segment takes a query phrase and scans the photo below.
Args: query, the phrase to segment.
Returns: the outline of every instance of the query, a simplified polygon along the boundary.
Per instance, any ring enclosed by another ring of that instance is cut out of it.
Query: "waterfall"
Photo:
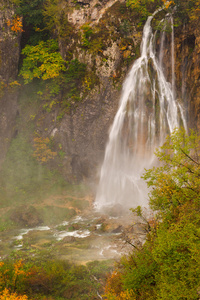
[[[143,34],[141,46],[141,56],[134,63],[124,83],[119,107],[109,134],[109,140],[106,148],[105,155],[100,174],[100,180],[94,205],[97,210],[102,210],[120,204],[122,208],[127,208],[139,206],[148,207],[147,189],[146,184],[141,178],[145,168],[147,169],[153,166],[155,162],[154,152],[156,147],[160,146],[164,141],[166,135],[171,133],[181,123],[186,126],[183,109],[180,104],[176,102],[175,95],[174,52],[174,40],[173,19],[171,15],[167,15],[163,27],[165,29],[167,21],[171,27],[171,82],[167,82],[164,72],[164,50],[165,30],[160,37],[160,51],[156,50],[156,36],[157,32],[153,33],[151,22],[157,10],[153,15],[148,18],[143,30]]]

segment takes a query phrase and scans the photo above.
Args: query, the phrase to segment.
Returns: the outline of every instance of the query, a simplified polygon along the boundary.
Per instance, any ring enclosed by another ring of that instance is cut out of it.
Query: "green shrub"
[[[111,264],[109,263],[96,262],[87,266],[81,265],[77,265],[67,262],[68,261],[55,260],[47,258],[41,252],[33,257],[27,257],[25,262],[20,259],[14,260],[5,260],[2,264],[0,261],[0,291],[4,289],[6,284],[5,279],[7,275],[7,287],[11,287],[18,293],[24,293],[31,299],[48,299],[48,297],[55,299],[94,300],[98,299],[97,292],[102,293],[106,275],[105,274],[111,270]],[[98,274],[98,280],[95,276],[94,267],[99,269]],[[100,266],[104,266],[102,270]],[[17,281],[12,280],[17,278]]]
[[[56,40],[48,40],[47,42],[41,41],[38,45],[34,46],[26,45],[22,52],[25,57],[23,60],[23,64],[19,74],[24,78],[25,85],[30,82],[35,78],[40,78],[44,80],[55,78],[59,76],[61,72],[66,71],[65,63],[58,51],[58,44]]]

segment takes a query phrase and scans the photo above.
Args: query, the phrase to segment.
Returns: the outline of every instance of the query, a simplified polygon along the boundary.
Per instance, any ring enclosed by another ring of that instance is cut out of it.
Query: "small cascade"
[[[144,207],[148,207],[147,189],[146,184],[141,178],[145,168],[150,168],[155,162],[154,152],[156,147],[160,146],[163,142],[167,134],[171,133],[175,128],[182,124],[186,127],[186,123],[183,110],[180,104],[176,102],[175,95],[174,48],[174,40],[173,19],[171,15],[166,16],[166,19],[161,21],[164,30],[160,35],[160,48],[158,51],[156,31],[154,34],[151,26],[151,22],[157,11],[153,15],[148,18],[143,30],[143,35],[141,47],[141,57],[134,62],[131,70],[124,83],[119,107],[109,134],[109,140],[106,148],[104,160],[101,170],[100,179],[95,202],[95,208],[100,211],[118,204],[123,208],[135,207],[139,205]],[[164,66],[164,44],[166,36],[165,29],[167,21],[172,30],[171,35],[171,82],[166,81]]]
[[[174,52],[175,54],[174,45],[174,29],[173,18],[171,15],[171,27],[172,33],[171,37],[172,35],[171,49],[172,47],[171,52],[172,53],[171,56],[172,63],[171,67],[172,85],[172,91],[174,98],[175,96],[175,64],[174,57],[175,59],[174,54],[175,56]]]

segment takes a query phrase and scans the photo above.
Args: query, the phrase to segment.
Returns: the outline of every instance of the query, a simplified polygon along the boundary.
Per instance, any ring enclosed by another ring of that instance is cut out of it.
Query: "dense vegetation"
[[[144,177],[151,188],[150,197],[150,205],[155,213],[154,219],[150,220],[148,224],[149,232],[145,244],[132,252],[129,256],[122,259],[121,262],[107,282],[106,293],[106,299],[138,299],[136,300],[145,299],[189,299],[194,300],[199,298],[200,262],[200,151],[200,137],[192,131],[188,135],[182,130],[174,132],[171,137],[168,137],[164,145],[156,152],[160,162],[159,166],[146,171]],[[141,210],[139,207],[136,211],[141,215]]]
[[[99,299],[98,294],[102,294],[106,278],[106,274],[112,269],[112,263],[108,261],[100,262],[96,261],[88,263],[86,266],[82,265],[75,265],[66,261],[52,259],[50,254],[38,252],[36,256],[30,257],[23,255],[23,259],[15,257],[15,260],[11,259],[0,262],[0,299],[13,300],[39,299],[44,300],[50,300],[55,299],[59,300],[66,299],[75,299],[73,300],[88,299],[94,300]]]

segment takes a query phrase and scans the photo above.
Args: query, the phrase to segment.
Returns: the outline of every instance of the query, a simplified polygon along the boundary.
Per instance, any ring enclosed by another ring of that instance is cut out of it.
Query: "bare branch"
[[[181,152],[191,160],[196,164],[199,166],[200,164],[197,162],[191,157],[181,148],[180,147]]]

